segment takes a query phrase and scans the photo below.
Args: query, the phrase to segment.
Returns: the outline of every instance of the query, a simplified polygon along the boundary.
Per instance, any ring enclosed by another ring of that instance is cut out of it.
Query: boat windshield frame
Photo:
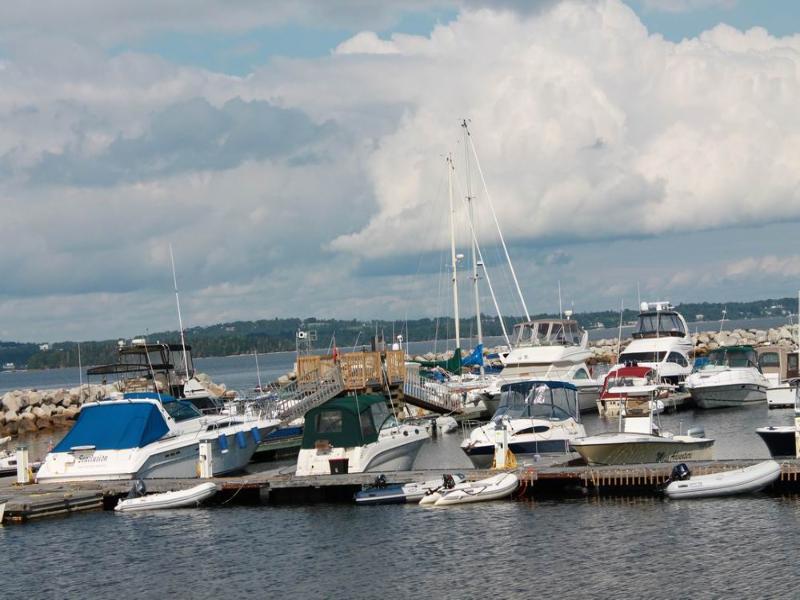
[[[685,337],[688,335],[685,321],[677,311],[673,310],[648,310],[639,314],[636,327],[631,336],[635,339],[642,339],[662,337]]]
[[[758,361],[757,353],[755,349],[751,347],[733,346],[717,348],[713,350],[705,357],[706,361],[701,368],[717,367],[740,368],[755,368],[761,371]],[[739,360],[733,363],[731,357],[743,357],[744,364],[739,364]],[[721,353],[721,359],[717,358]]]
[[[513,339],[515,347],[534,346],[573,346],[581,344],[585,333],[577,321],[568,319],[543,319],[516,323],[514,327]]]
[[[512,419],[525,418],[540,419],[554,421],[563,421],[571,418],[580,423],[580,415],[576,387],[562,382],[526,381],[502,386],[499,405],[491,419],[492,423],[498,423],[504,416]]]

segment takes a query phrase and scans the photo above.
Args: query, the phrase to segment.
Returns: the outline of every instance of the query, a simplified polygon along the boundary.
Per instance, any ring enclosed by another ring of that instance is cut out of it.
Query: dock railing
[[[407,368],[403,385],[404,402],[408,403],[430,411],[442,414],[459,413],[463,412],[463,403],[461,395],[444,385],[421,376],[418,368]]]
[[[340,371],[335,366],[331,368],[323,365],[319,370],[305,370],[299,378],[285,385],[274,383],[265,386],[260,402],[272,418],[276,418],[282,421],[289,421],[302,416],[310,410],[337,396],[345,389]]]

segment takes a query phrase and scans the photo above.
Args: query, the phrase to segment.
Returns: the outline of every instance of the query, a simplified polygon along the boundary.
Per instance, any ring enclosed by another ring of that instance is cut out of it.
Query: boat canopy
[[[69,452],[72,448],[85,447],[92,447],[96,450],[118,450],[142,447],[156,441],[165,435],[170,430],[157,406],[148,402],[110,402],[83,406],[73,427],[55,448],[53,452]]]
[[[752,346],[746,345],[723,347],[716,349],[709,353],[706,365],[713,366],[744,367],[757,367],[758,362],[756,352]]]
[[[651,311],[649,310],[639,314],[637,326],[632,335],[635,339],[659,337],[685,337],[687,333],[685,322],[679,313],[673,310],[666,310],[662,311],[656,310]]]
[[[462,361],[460,348],[456,348],[453,355],[450,359],[439,361],[418,361],[422,367],[432,369],[437,367],[454,374],[460,374],[461,372]]]
[[[582,343],[584,331],[575,320],[564,319],[551,319],[517,323],[514,327],[513,341],[515,346],[548,345],[578,345]]]
[[[511,418],[537,418],[553,420],[565,420],[571,418],[579,419],[579,413],[577,399],[577,387],[567,382],[547,380],[543,381],[534,380],[505,384],[501,388],[501,394],[499,406],[491,420],[496,422],[505,415]]]
[[[326,442],[335,447],[355,447],[375,442],[382,427],[396,422],[388,409],[385,397],[381,395],[365,394],[335,398],[307,412],[305,418],[302,449],[314,449],[318,444]]]

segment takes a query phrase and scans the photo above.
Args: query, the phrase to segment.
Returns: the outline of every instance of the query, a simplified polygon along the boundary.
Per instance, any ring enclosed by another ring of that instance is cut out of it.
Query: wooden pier
[[[673,463],[609,466],[566,465],[517,467],[514,471],[520,478],[520,487],[514,497],[637,496],[657,496],[671,472]],[[250,472],[238,476],[213,479],[220,491],[210,504],[270,504],[279,505],[324,502],[352,502],[354,493],[374,481],[376,473],[370,473],[298,477],[271,466],[250,464]],[[8,498],[3,523],[15,523],[87,510],[113,509],[118,499],[126,495],[131,485],[131,481],[17,485],[12,478],[0,478],[0,498]],[[429,480],[446,473],[461,472],[471,481],[489,477],[493,471],[452,469],[393,472],[384,473],[389,484]],[[776,493],[800,492],[800,461],[794,459],[781,462],[781,477],[767,491]],[[694,475],[713,473],[753,465],[760,460],[721,460],[688,463]],[[189,488],[201,482],[197,479],[154,479],[145,481],[149,493]]]

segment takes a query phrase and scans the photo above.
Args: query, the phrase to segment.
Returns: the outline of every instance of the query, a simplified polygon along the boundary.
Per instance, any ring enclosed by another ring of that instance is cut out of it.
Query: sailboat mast
[[[184,362],[185,376],[185,381],[188,381],[189,377],[189,367],[183,326],[179,298],[179,293],[177,284],[176,273],[173,251],[172,245],[170,242],[169,247],[173,279],[177,310],[179,323],[181,343]]]
[[[478,345],[483,346],[483,339],[480,306],[478,261],[476,241],[473,236],[471,242],[472,264],[472,277],[474,296]],[[464,130],[465,142],[464,146],[465,156],[466,198],[468,206],[468,216],[473,230],[475,226],[474,217],[473,197],[471,193],[471,180],[469,168],[468,143],[468,132],[466,119],[461,123]],[[482,378],[485,373],[482,361],[480,367],[480,374]]]
[[[448,172],[448,184],[450,213],[451,255],[452,283],[455,329],[456,348],[460,348],[461,343],[460,338],[459,307],[458,300],[457,271],[457,257],[455,247],[455,214],[453,198],[453,185],[452,178],[453,168],[452,157],[449,153],[447,158]]]

